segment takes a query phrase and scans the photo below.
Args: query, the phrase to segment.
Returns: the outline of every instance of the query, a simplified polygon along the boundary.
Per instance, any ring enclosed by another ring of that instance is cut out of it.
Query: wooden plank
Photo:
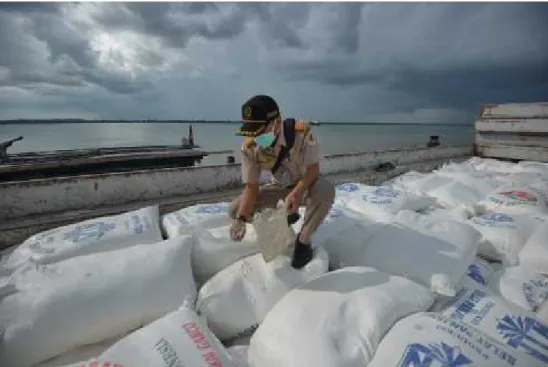
[[[505,159],[522,160],[545,162],[548,162],[548,148],[538,147],[527,147],[512,145],[487,145],[483,146],[479,145],[476,148],[477,155],[481,157]]]
[[[516,103],[483,105],[480,110],[480,117],[475,121],[474,148],[475,154],[481,157],[518,160],[533,160],[546,161],[548,157],[548,102],[538,103]]]
[[[483,118],[504,118],[502,119],[511,118],[525,118],[529,119],[544,118],[548,118],[548,102],[536,102],[532,103],[517,103],[495,104],[489,104],[481,105],[480,112],[480,116]]]
[[[498,119],[478,119],[475,125],[476,131],[495,132],[523,132],[544,133],[548,133],[548,118],[538,119],[533,119],[521,118],[519,119],[515,118],[506,120]]]
[[[539,147],[548,148],[548,137],[536,135],[524,134],[501,133],[493,132],[476,132],[475,137],[475,141],[476,145],[483,146],[495,145],[498,146],[502,145],[505,146],[511,145],[516,146],[522,146]]]

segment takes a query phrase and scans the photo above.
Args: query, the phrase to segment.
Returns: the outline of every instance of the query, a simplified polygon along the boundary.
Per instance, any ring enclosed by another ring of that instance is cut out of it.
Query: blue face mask
[[[260,147],[264,147],[263,148],[272,146],[275,140],[275,134],[272,132],[268,132],[270,133],[265,133],[260,135],[255,138],[254,139],[255,143]]]

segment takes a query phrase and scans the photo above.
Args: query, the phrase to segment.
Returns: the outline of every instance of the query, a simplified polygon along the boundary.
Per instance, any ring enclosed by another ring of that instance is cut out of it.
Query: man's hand
[[[286,210],[287,208],[288,213],[297,213],[299,209],[302,199],[302,192],[299,190],[295,190],[294,188],[294,190],[290,192],[287,196],[285,200]]]
[[[236,242],[240,242],[244,237],[246,232],[246,223],[239,219],[234,219],[230,228],[230,231],[231,239]]]

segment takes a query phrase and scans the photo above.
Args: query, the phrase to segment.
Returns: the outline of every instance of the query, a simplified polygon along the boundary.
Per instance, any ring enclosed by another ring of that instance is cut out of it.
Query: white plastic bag
[[[366,215],[371,215],[377,212],[386,212],[394,214],[402,210],[421,210],[431,205],[435,202],[432,198],[425,196],[421,196],[411,193],[395,189],[388,186],[370,187],[362,187],[358,186],[354,192],[346,198],[346,207]]]
[[[543,274],[528,268],[526,264],[518,266],[504,268],[494,273],[489,286],[493,291],[510,302],[519,306],[528,311],[536,312],[542,303],[548,299],[548,274]]]
[[[394,221],[382,224],[379,229],[369,229],[374,234],[365,242],[361,251],[356,251],[345,259],[345,263],[350,266],[372,266],[382,271],[407,277],[428,287],[433,292],[441,295],[452,296],[456,293],[457,284],[464,275],[468,267],[474,261],[480,236],[478,232],[468,225],[449,219],[420,214],[410,211],[402,211],[396,215]]]
[[[284,202],[279,200],[276,209],[266,208],[254,215],[252,225],[255,230],[257,240],[257,244],[265,261],[269,262],[278,256],[286,252],[289,246],[294,245],[297,236],[293,229],[288,223],[288,214],[286,210]]]
[[[115,250],[139,244],[147,244],[156,243],[162,240],[159,224],[159,209],[156,205],[117,215],[96,218],[73,224],[52,229],[33,235],[16,248],[6,260],[3,266],[12,270],[31,260],[44,264],[92,253]]]
[[[146,326],[134,332],[118,342],[99,356],[79,366],[88,367],[113,367],[117,366],[126,367],[178,366],[191,367],[234,367],[230,355],[220,342],[207,328],[200,319],[190,307],[184,306],[177,310],[169,313]]]
[[[528,312],[520,307],[512,304],[487,289],[470,289],[452,300],[450,306],[443,311],[443,315],[452,319],[461,321],[473,327],[502,344],[520,353],[532,356],[545,365],[548,361],[548,326],[541,323],[534,313]]]
[[[525,266],[532,270],[545,273],[548,273],[548,221],[538,226],[531,236],[528,239],[519,254],[519,259],[521,266]]]
[[[224,202],[218,203],[208,203],[195,205],[188,207],[166,214],[162,218],[162,226],[168,237],[171,238],[178,236],[191,234],[193,227],[199,227],[203,229],[211,229],[230,225],[231,220],[228,214],[229,203]]]
[[[491,260],[500,261],[507,265],[516,265],[519,261],[519,254],[526,241],[542,221],[529,216],[523,215],[508,214],[497,212],[490,212],[480,216],[471,218],[468,223],[479,231],[482,235],[478,250],[479,254]]]
[[[510,347],[496,342],[475,328],[453,319],[434,313],[417,313],[398,321],[382,340],[372,361],[366,367],[541,367],[545,364]]]
[[[367,366],[374,354],[378,343],[397,320],[412,313],[426,310],[434,300],[427,288],[404,278],[380,272],[372,268],[358,267],[350,267],[328,273],[291,291],[280,301],[274,307],[252,337],[248,355],[251,366],[272,367],[298,367],[302,366],[331,367],[335,366],[356,367]]]
[[[190,254],[193,240],[189,237],[180,237],[155,244],[134,246],[126,249],[81,256],[49,265],[22,267],[12,274],[10,281],[18,291],[0,300],[0,324],[4,329],[0,342],[0,366],[27,367],[63,353],[80,346],[99,342],[135,329],[177,308],[185,300],[193,303],[197,293],[190,266]]]
[[[289,291],[299,285],[307,282],[324,273],[328,270],[328,255],[321,247],[314,250],[314,257],[304,268],[297,270],[291,267],[291,250],[286,254],[279,256],[269,263],[265,262],[261,254],[257,254],[238,261],[218,273],[204,284],[199,292],[196,307],[200,314],[206,317],[209,326],[216,336],[224,342],[252,331],[264,318],[273,306]]]

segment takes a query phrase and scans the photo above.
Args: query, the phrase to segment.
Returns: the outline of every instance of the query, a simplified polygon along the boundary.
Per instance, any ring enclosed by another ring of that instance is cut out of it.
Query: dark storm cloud
[[[26,13],[21,20],[0,8],[0,44],[2,48],[0,55],[0,65],[8,69],[8,77],[4,80],[0,80],[0,86],[26,86],[32,89],[34,84],[47,84],[70,87],[83,87],[89,83],[99,85],[113,92],[120,93],[131,93],[143,87],[143,81],[136,81],[122,75],[105,69],[98,65],[96,53],[91,50],[90,41],[73,27],[69,27],[63,20],[61,15],[49,7],[31,6],[41,4],[30,4],[25,7],[9,7],[11,12],[17,10]]]
[[[90,111],[112,100],[134,108],[135,114],[165,110],[157,102],[165,99],[190,85],[173,81],[168,92],[167,81],[194,72],[196,79],[216,74],[214,68],[223,69],[226,96],[231,94],[230,88],[246,93],[257,88],[255,81],[260,75],[263,84],[283,95],[289,93],[290,85],[316,85],[325,100],[307,104],[324,108],[344,90],[354,94],[353,103],[370,107],[348,108],[356,116],[398,108],[408,110],[424,108],[468,109],[483,101],[503,102],[547,99],[548,93],[548,3],[230,3],[152,2],[70,3],[0,3],[0,87],[21,87],[38,95],[47,95],[50,87],[56,87],[57,103],[65,102]],[[209,84],[195,82],[204,88],[222,83],[212,79]],[[124,114],[124,108],[112,107],[113,115]],[[218,51],[224,44],[226,51]]]
[[[47,12],[56,13],[59,9],[58,4],[50,2],[51,3],[41,2],[0,2],[0,12],[26,13],[43,12]]]

